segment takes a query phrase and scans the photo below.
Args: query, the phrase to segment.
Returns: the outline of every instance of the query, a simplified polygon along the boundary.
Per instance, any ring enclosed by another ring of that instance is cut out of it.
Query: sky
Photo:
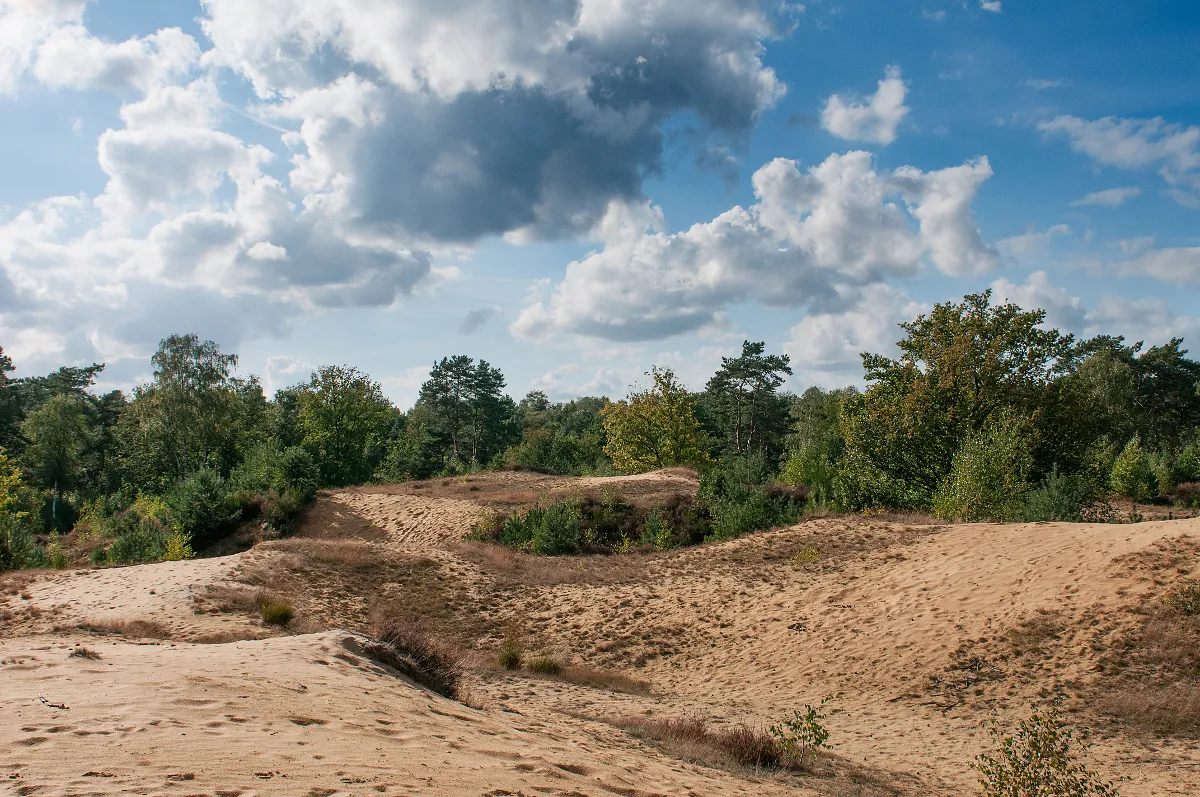
[[[1152,345],[1200,333],[1200,3],[1148,0],[877,0],[793,3],[780,0],[145,0],[0,0],[0,344],[24,377],[68,364],[106,363],[99,388],[128,388],[151,377],[150,355],[167,334],[193,332],[240,356],[239,372],[260,375],[268,392],[302,381],[320,364],[350,364],[370,374],[399,407],[410,406],[433,361],[457,353],[485,359],[505,372],[512,396],[539,388],[558,401],[578,395],[622,396],[654,364],[671,367],[694,390],[748,338],[792,358],[791,390],[861,383],[861,352],[894,353],[899,324],[940,303],[990,288],[998,299],[1046,310],[1046,323],[1078,335],[1117,334]]]

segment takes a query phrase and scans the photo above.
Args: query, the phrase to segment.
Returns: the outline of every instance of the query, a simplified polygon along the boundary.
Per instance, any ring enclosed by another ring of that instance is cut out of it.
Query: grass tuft
[[[396,670],[413,681],[439,694],[452,699],[459,699],[463,669],[460,658],[452,648],[435,640],[420,624],[402,621],[386,621],[375,629],[375,640],[364,647],[363,652],[372,659]]]

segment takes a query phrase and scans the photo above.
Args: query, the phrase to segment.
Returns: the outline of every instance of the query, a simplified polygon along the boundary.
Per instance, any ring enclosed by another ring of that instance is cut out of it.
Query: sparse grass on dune
[[[115,635],[131,638],[138,638],[164,640],[171,639],[175,636],[175,632],[168,626],[160,621],[149,619],[101,619],[97,620],[86,620],[68,628],[61,628],[55,629],[61,631],[79,630],[104,635]]]

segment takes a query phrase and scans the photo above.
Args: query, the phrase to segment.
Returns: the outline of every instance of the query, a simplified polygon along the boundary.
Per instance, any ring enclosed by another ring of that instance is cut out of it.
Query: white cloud
[[[1108,207],[1118,207],[1141,194],[1141,189],[1137,187],[1118,187],[1090,193],[1070,203],[1073,206],[1079,206],[1094,205]]]
[[[851,303],[859,288],[880,282],[885,276],[913,276],[925,256],[944,273],[959,275],[983,273],[997,264],[998,254],[984,242],[969,212],[971,200],[991,171],[986,159],[930,173],[906,166],[889,173],[876,171],[870,153],[856,151],[841,155],[835,154],[803,174],[792,160],[777,159],[759,169],[752,178],[758,202],[747,210],[736,206],[712,220],[671,235],[658,232],[662,216],[653,208],[614,205],[600,228],[605,248],[567,266],[565,278],[549,296],[534,297],[510,328],[519,338],[544,339],[566,333],[615,340],[646,340],[720,324],[726,304],[752,298],[768,304],[825,308]]]
[[[80,89],[100,89],[119,92],[129,90],[146,91],[189,73],[200,57],[200,48],[194,39],[177,28],[164,29],[143,38],[132,38],[122,43],[108,43],[94,37],[82,25],[72,24],[57,29],[38,46],[33,74],[47,86]]]
[[[1123,335],[1128,342],[1144,341],[1149,345],[1161,345],[1176,337],[1194,338],[1200,334],[1200,317],[1174,314],[1161,299],[1149,298],[1132,300],[1114,296],[1105,296],[1087,316],[1086,335],[1106,334]]]
[[[1028,79],[1023,84],[1038,91],[1061,87],[1066,85],[1067,81],[1060,79]]]
[[[1200,202],[1200,126],[1185,126],[1168,123],[1163,118],[1141,119],[1107,117],[1092,121],[1073,116],[1061,116],[1039,124],[1039,129],[1046,134],[1065,136],[1073,149],[1102,164],[1132,170],[1156,167],[1170,189],[1169,193],[1181,204],[1190,207]]]
[[[1183,285],[1200,285],[1200,247],[1176,247],[1172,248],[1150,249],[1134,259],[1117,264],[1116,272],[1125,276],[1138,277],[1148,276],[1166,282]]]
[[[980,0],[980,8],[983,10],[994,13],[1002,13],[1003,9],[1001,0]]]
[[[21,78],[33,63],[40,44],[62,27],[81,21],[86,0],[0,0],[0,95],[15,92]]]
[[[999,302],[1010,302],[1028,310],[1041,308],[1046,311],[1045,325],[1063,330],[1079,332],[1085,326],[1086,312],[1079,297],[1072,296],[1064,289],[1051,284],[1048,275],[1045,271],[1035,271],[1028,275],[1024,285],[1016,285],[1004,277],[991,284],[995,300]]]
[[[1056,235],[1068,235],[1072,232],[1067,224],[1056,224],[1043,231],[1023,234],[1003,239],[997,242],[996,246],[1002,255],[1016,259],[1035,254],[1041,254],[1045,252]]]
[[[791,329],[783,350],[791,357],[795,373],[794,380],[799,384],[832,388],[860,382],[862,378],[861,353],[866,352],[894,355],[898,352],[894,343],[904,335],[897,325],[904,321],[910,321],[929,308],[912,300],[902,291],[890,286],[881,284],[867,287],[849,309],[839,312],[810,314]]]
[[[870,98],[860,99],[849,97],[845,99],[839,94],[830,95],[822,110],[821,119],[822,127],[835,135],[845,139],[870,142],[886,145],[892,143],[896,137],[896,129],[910,111],[904,102],[908,90],[899,67],[889,65],[884,79],[879,82],[876,92]]]
[[[923,9],[921,15],[923,19],[929,20],[934,22],[941,23],[945,21],[948,13],[944,10],[937,10]]]

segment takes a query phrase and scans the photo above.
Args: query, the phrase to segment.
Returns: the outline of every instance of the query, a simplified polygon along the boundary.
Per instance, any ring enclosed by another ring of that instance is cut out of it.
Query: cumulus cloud
[[[912,319],[929,308],[909,298],[906,293],[894,287],[881,284],[867,287],[850,308],[842,311],[810,314],[791,329],[783,350],[792,358],[796,371],[795,379],[800,383],[831,388],[857,382],[862,378],[861,353],[866,352],[894,355],[898,352],[894,343],[903,336],[898,324]]]
[[[896,137],[896,129],[911,110],[904,104],[907,89],[899,67],[889,66],[885,78],[879,82],[876,92],[868,98],[843,97],[837,94],[830,96],[822,109],[821,118],[822,127],[835,135],[845,139],[870,142],[886,145],[892,143]]]
[[[1081,299],[1071,295],[1063,288],[1052,285],[1047,272],[1039,270],[1028,275],[1024,284],[1016,284],[1003,277],[991,284],[995,301],[1000,302],[1009,302],[1027,309],[1042,309],[1046,311],[1045,325],[1068,331],[1079,332],[1084,328],[1087,314]]]
[[[0,94],[13,93],[16,89],[20,80],[34,62],[40,44],[62,27],[81,22],[86,0],[0,0]]]
[[[719,324],[726,304],[752,298],[771,305],[806,306],[833,312],[854,301],[860,289],[892,276],[913,276],[925,258],[945,274],[980,274],[997,264],[998,253],[984,242],[970,214],[970,201],[992,171],[985,158],[931,173],[905,166],[890,173],[876,170],[869,152],[835,154],[803,173],[792,160],[777,159],[758,169],[752,180],[758,201],[747,210],[737,205],[713,219],[672,235],[661,232],[661,213],[649,206],[613,205],[600,227],[605,248],[567,266],[565,279],[548,294],[533,297],[510,328],[518,337],[535,339],[567,333],[613,340],[648,340]]]
[[[1169,248],[1148,249],[1134,259],[1118,263],[1115,271],[1123,276],[1138,277],[1148,276],[1162,281],[1182,285],[1200,285],[1200,247],[1173,247]]]
[[[1129,200],[1135,198],[1141,194],[1141,189],[1136,187],[1118,187],[1090,193],[1070,203],[1073,206],[1084,206],[1091,205],[1107,207],[1119,207]]]
[[[109,43],[92,36],[83,25],[73,24],[58,28],[38,46],[33,74],[47,86],[80,89],[99,89],[120,92],[130,90],[144,91],[188,73],[197,62],[201,54],[199,46],[194,39],[177,28],[164,29],[143,38],[136,37],[120,43]]]
[[[1086,332],[1090,335],[1105,334],[1123,335],[1127,341],[1143,341],[1150,345],[1161,345],[1176,337],[1195,339],[1200,333],[1200,318],[1188,315],[1180,315],[1172,312],[1162,300],[1150,298],[1140,299],[1129,299],[1113,296],[1104,296],[1087,316]]]
[[[1002,13],[1003,9],[1001,0],[980,0],[980,7],[982,10],[994,13]]]
[[[776,4],[758,0],[708,0],[683,6],[646,1],[616,4],[600,0],[426,2],[383,10],[374,0],[295,0],[249,4],[236,0],[208,0],[204,29],[215,45],[204,60],[245,74],[273,116],[301,124],[292,182],[309,192],[344,193],[361,225],[374,231],[444,241],[472,241],[486,235],[512,233],[542,239],[585,233],[603,215],[610,200],[641,200],[641,177],[658,168],[662,145],[661,125],[669,116],[690,109],[717,133],[740,135],[783,94],[783,86],[761,60],[764,39],[777,34]]]
[[[1076,116],[1061,116],[1039,124],[1039,129],[1047,135],[1066,136],[1072,149],[1086,155],[1099,163],[1129,170],[1156,168],[1169,187],[1168,193],[1181,204],[1190,207],[1200,205],[1200,126],[1185,126],[1169,123],[1160,117],[1145,119],[1107,117],[1090,121]]]

